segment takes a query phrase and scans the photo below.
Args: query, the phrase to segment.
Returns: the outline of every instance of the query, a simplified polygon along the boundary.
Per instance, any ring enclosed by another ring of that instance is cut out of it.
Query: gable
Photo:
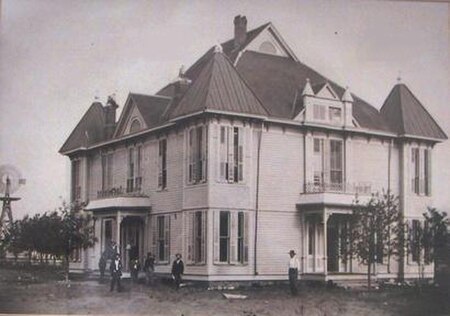
[[[125,124],[123,125],[125,126],[124,131],[122,135],[125,135],[134,133],[144,129],[147,129],[147,126],[143,117],[137,106],[134,101],[131,101],[132,105],[129,116],[128,117]]]
[[[114,136],[116,137],[129,134],[132,128],[133,122],[139,122],[141,130],[152,128],[158,126],[163,120],[163,114],[172,100],[170,97],[154,95],[147,95],[132,93],[130,93],[128,97],[118,123]]]
[[[339,99],[337,94],[331,86],[327,83],[322,86],[324,87],[320,87],[316,93],[316,97],[328,99],[337,100]],[[314,91],[314,86],[313,89]]]
[[[270,27],[268,27],[261,32],[246,48],[247,50],[256,51],[261,53],[274,55],[286,57],[289,57],[287,49],[283,45],[276,37]]]

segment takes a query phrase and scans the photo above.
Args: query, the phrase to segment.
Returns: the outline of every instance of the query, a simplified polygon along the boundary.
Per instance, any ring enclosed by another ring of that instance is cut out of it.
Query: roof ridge
[[[404,125],[405,120],[403,106],[402,97],[400,89],[401,88],[401,84],[397,84],[396,86],[398,87],[399,107],[400,114],[401,120],[401,124],[400,129],[401,127],[402,134],[405,134],[405,123]],[[395,87],[394,88],[395,90]]]
[[[140,93],[129,92],[130,95],[143,96],[147,97],[151,97],[167,99],[172,99],[171,97],[167,96],[160,95],[154,94],[149,94],[151,95]]]

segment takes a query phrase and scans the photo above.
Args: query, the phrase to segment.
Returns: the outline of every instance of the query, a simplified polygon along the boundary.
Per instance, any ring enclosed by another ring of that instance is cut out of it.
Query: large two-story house
[[[170,264],[176,253],[181,253],[185,261],[185,279],[204,281],[274,280],[287,278],[286,270],[289,250],[295,249],[301,262],[300,278],[324,280],[361,276],[367,269],[355,259],[348,260],[338,249],[356,196],[362,202],[373,193],[389,190],[400,198],[400,207],[406,219],[416,226],[433,197],[431,168],[434,145],[447,139],[445,133],[404,83],[396,84],[379,110],[301,62],[283,39],[273,24],[268,23],[247,32],[247,17],[237,16],[234,20],[234,38],[210,49],[175,80],[153,95],[129,94],[120,116],[116,121],[117,103],[111,98],[105,105],[94,101],[59,151],[71,159],[71,200],[85,203],[85,211],[92,214],[97,242],[94,247],[74,254],[71,269],[96,270],[99,257],[115,243],[127,270],[130,257],[143,260],[148,251],[156,255],[156,273],[170,273]],[[416,257],[409,255],[402,261],[380,257],[375,270],[379,277],[417,277]],[[433,271],[431,263],[425,270],[427,276],[432,276]]]

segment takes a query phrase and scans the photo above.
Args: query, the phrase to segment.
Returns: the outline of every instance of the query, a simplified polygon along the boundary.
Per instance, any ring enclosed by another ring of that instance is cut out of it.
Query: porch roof
[[[151,203],[149,197],[138,196],[122,196],[120,197],[114,197],[101,199],[93,200],[89,202],[85,209],[91,211],[95,211],[109,209],[151,209]]]

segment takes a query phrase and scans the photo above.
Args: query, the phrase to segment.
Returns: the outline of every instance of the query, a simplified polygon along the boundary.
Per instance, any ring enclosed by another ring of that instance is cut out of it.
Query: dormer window
[[[131,124],[130,129],[130,134],[132,133],[139,132],[137,131],[141,130],[141,124],[139,120],[138,119],[134,119]]]
[[[313,116],[315,120],[319,120],[324,121],[326,120],[326,113],[327,107],[324,105],[314,104],[313,109]]]
[[[334,107],[329,107],[329,120],[331,124],[341,124],[342,116],[342,112],[340,108]]]

